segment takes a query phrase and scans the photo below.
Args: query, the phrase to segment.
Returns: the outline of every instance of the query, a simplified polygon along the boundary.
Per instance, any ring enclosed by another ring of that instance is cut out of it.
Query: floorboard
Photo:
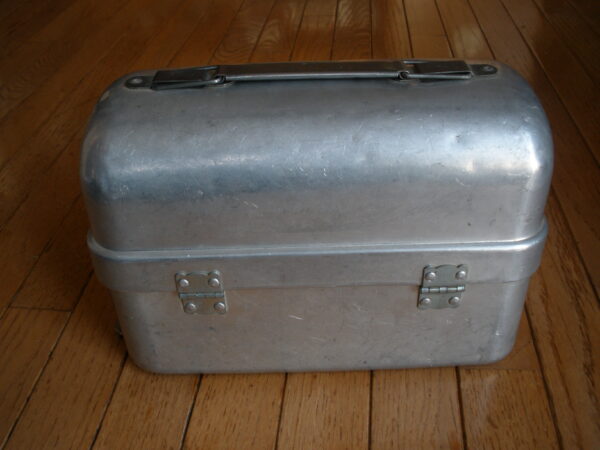
[[[408,449],[429,449],[436,448],[459,449],[464,448],[458,387],[455,368],[437,368],[433,369],[422,369],[375,371],[373,377],[371,421],[371,449],[403,448]]]
[[[588,271],[597,291],[600,284],[600,234],[597,227],[600,222],[600,208],[594,208],[589,206],[600,204],[600,192],[597,180],[600,179],[600,169],[565,108],[552,87],[546,74],[529,49],[503,5],[497,0],[469,0],[496,59],[510,65],[519,72],[528,80],[539,97],[552,125],[555,153],[553,187],[566,216]]]
[[[600,161],[600,93],[595,89],[597,85],[584,69],[578,60],[567,46],[564,40],[545,19],[532,0],[503,0],[505,6],[529,46],[543,67],[545,72],[553,85],[594,155],[597,161]]]
[[[536,5],[544,15],[546,20],[551,24],[570,51],[575,54],[579,62],[596,84],[600,81],[600,46],[598,30],[594,30],[568,1],[556,0],[535,0]],[[600,18],[600,7],[598,9],[596,18]]]
[[[62,336],[23,411],[6,446],[10,449],[87,448],[92,444],[104,413],[111,399],[115,385],[121,373],[125,355],[125,348],[122,341],[115,332],[114,327],[116,319],[107,291],[93,278],[69,321]]]
[[[285,374],[261,374],[259,375],[207,375],[203,377],[185,440],[184,448],[195,449],[271,449],[275,447],[282,403],[285,378]]]
[[[294,45],[291,60],[296,61],[314,61],[329,60],[331,56],[331,51],[333,43],[337,4],[336,0],[308,0],[306,4]]]
[[[0,384],[3,388],[0,394],[0,449],[6,441],[13,426],[20,414],[52,351],[69,316],[66,312],[20,309],[11,309],[0,319]]]
[[[367,370],[362,372],[314,373],[300,373],[288,374],[285,392],[283,408],[280,424],[278,444],[278,449],[337,448],[368,449],[369,444],[369,422],[370,374]]]
[[[165,376],[148,373],[138,368],[128,359],[121,375],[102,423],[101,430],[93,445],[93,449],[125,449],[155,450],[177,449],[181,446],[197,388],[199,377],[195,375],[179,375]]]

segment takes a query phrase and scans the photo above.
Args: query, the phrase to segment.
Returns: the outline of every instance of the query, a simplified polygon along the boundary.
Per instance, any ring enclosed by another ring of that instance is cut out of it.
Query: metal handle
[[[229,82],[242,81],[303,80],[340,79],[385,79],[408,80],[413,79],[426,80],[461,80],[468,79],[475,75],[496,73],[496,68],[489,65],[469,65],[461,60],[395,60],[388,61],[311,62],[277,63],[210,66],[182,69],[157,71],[154,77],[133,77],[126,82],[127,87],[149,87],[155,90],[193,88],[222,84]]]

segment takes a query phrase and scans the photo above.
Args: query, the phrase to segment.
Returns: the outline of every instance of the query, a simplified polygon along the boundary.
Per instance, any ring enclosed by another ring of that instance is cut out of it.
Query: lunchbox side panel
[[[513,345],[529,280],[519,282],[469,285],[458,308],[435,310],[421,310],[416,307],[417,291],[416,286],[372,286],[325,288],[259,289],[227,292],[229,311],[224,315],[191,315],[184,313],[176,293],[113,293],[121,326],[131,357],[138,365],[153,372],[176,373],[307,371],[401,368],[489,363],[505,357]]]

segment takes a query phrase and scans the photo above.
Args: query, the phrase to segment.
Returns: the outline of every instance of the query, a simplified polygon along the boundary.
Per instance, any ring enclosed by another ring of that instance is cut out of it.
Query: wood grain
[[[554,0],[535,0],[536,5],[542,12],[546,20],[552,25],[566,45],[578,58],[579,63],[583,66],[589,76],[597,83],[600,81],[600,42],[600,34],[598,29],[594,30],[568,1]],[[600,6],[597,11],[597,19],[600,19]]]
[[[274,0],[257,0],[243,3],[225,36],[218,47],[211,61],[214,64],[231,64],[248,62],[251,56],[255,46],[261,34],[267,18],[275,2]]]
[[[0,5],[0,40],[4,44],[0,51],[0,58],[13,52],[25,40],[29,38],[53,20],[58,15],[73,3],[73,0],[25,0],[20,2],[12,1],[7,4]]]
[[[70,57],[78,52],[85,43],[86,39],[97,33],[102,33],[102,26],[114,16],[118,16],[120,10],[127,2],[115,0],[107,0],[99,3],[86,0],[75,2],[47,26],[12,53],[0,61],[0,118],[4,116],[25,98],[47,78],[47,73],[51,73],[67,62]]]
[[[193,375],[178,375],[167,376],[148,373],[141,370],[128,359],[120,378],[103,422],[102,427],[93,447],[95,449],[179,449],[183,440],[183,435],[194,399],[199,378]]]
[[[265,24],[264,28],[251,58],[251,62],[269,62],[286,61],[290,58],[294,45],[306,2],[306,0],[279,0],[274,6]]]
[[[539,66],[502,4],[497,0],[470,0],[471,4],[488,42],[496,58],[512,66],[528,79],[540,99],[552,125],[555,150],[555,157],[553,181],[554,189],[566,216],[588,271],[598,292],[600,288],[600,234],[597,227],[600,222],[600,208],[591,208],[590,205],[600,204],[600,192],[599,187],[600,171],[597,164],[560,100],[548,80],[541,66]]]
[[[88,281],[92,271],[90,256],[86,244],[86,237],[89,226],[86,213],[81,196],[72,206],[65,219],[59,226],[57,234],[44,249],[32,270],[27,276],[20,289],[13,299],[11,304],[15,306],[34,308],[45,308],[57,310],[72,310],[76,303],[83,288]]]
[[[581,17],[589,23],[592,27],[592,28],[598,32],[600,31],[600,4],[595,0],[566,0],[571,4],[577,9]]]
[[[58,233],[44,249],[39,260],[25,281],[13,303],[18,306],[59,309],[72,309],[91,272],[91,263],[86,243],[88,223],[82,200],[79,196],[70,209],[65,220],[59,225]],[[198,16],[206,2],[201,3],[185,3],[176,9],[170,20],[161,27],[161,31],[148,42],[146,48],[139,56],[130,70],[166,65],[197,25]],[[62,188],[56,193],[70,199],[78,190],[74,183],[60,184],[53,184]],[[75,174],[77,171],[78,157],[70,157],[69,168],[59,164],[58,169],[59,176],[64,171]],[[53,219],[60,218],[63,208],[50,209]],[[38,190],[47,194],[46,186]],[[71,149],[77,151],[76,146]],[[74,145],[79,145],[77,140]]]
[[[332,53],[332,59],[339,60],[366,59],[371,58],[372,53],[371,40],[371,28],[370,5],[369,0],[338,0],[334,39]]]
[[[448,41],[452,52],[457,58],[486,60],[493,59],[493,56],[486,39],[477,21],[467,0],[446,0],[437,2],[443,24],[448,37]]]
[[[565,44],[564,40],[557,33],[553,27],[548,23],[535,5],[532,0],[503,0],[507,10],[540,63],[576,124],[599,163],[600,160],[600,92],[596,87],[594,80],[590,78],[577,59]]]
[[[128,31],[109,51],[104,57],[100,58],[86,81],[69,88],[69,94],[38,129],[32,132],[26,127],[20,131],[30,136],[24,145],[16,149],[16,154],[0,169],[0,225],[10,218],[20,203],[36,184],[37,179],[48,169],[77,133],[81,135],[93,106],[105,88],[117,78],[127,72],[140,49],[144,47],[180,0],[168,0],[146,9],[129,24]]]
[[[0,168],[4,167],[11,158],[15,156],[20,148],[51,115],[64,97],[69,94],[80,81],[85,74],[92,70],[94,65],[103,54],[110,49],[121,34],[108,24],[106,28],[107,33],[103,36],[99,33],[100,41],[99,45],[88,50],[87,46],[72,56],[69,61],[57,70],[48,72],[45,79],[37,89],[23,96],[19,101],[15,101],[13,106],[0,121],[0,133],[3,137],[3,145],[0,149]],[[42,43],[33,43],[39,47]],[[121,20],[125,26],[126,19]],[[64,89],[68,85],[70,89]]]
[[[375,371],[373,376],[371,428],[371,448],[376,449],[402,448],[407,449],[428,449],[437,448],[460,449],[463,445],[456,372],[454,368],[435,368],[433,369],[423,369]]]
[[[58,231],[63,219],[76,200],[79,194],[78,170],[80,141],[84,124],[101,92],[118,76],[128,71],[135,64],[138,49],[148,45],[149,50],[138,57],[145,63],[155,62],[157,66],[166,65],[182,44],[186,36],[179,36],[180,30],[191,31],[183,27],[166,27],[171,33],[153,33],[154,27],[164,25],[158,20],[169,12],[166,8],[143,26],[137,29],[137,33],[125,34],[126,42],[116,46],[105,56],[83,84],[78,85],[69,100],[64,102],[40,134],[34,136],[29,145],[33,151],[19,154],[3,172],[10,180],[10,185],[15,187],[14,191],[29,189],[33,192],[18,208],[0,234],[0,251],[7,256],[0,261],[0,309],[8,303],[34,264],[48,242]],[[38,169],[54,155],[56,160],[48,163],[51,167],[27,187],[24,181],[36,171],[27,169],[29,164],[34,164]],[[86,246],[84,241],[73,241],[73,249],[75,255],[86,251],[76,245]],[[0,195],[5,201],[0,209],[9,203],[6,197],[9,193],[0,190]],[[161,47],[159,52],[156,45],[167,40],[171,47]],[[12,203],[17,203],[16,192],[10,191]],[[175,17],[190,13],[183,9]],[[60,151],[66,140],[68,144],[66,150]],[[73,288],[77,290],[83,285],[79,284]],[[152,52],[153,59],[148,57],[148,52]],[[73,302],[72,297],[65,302]],[[18,178],[23,173],[23,179]]]
[[[207,19],[213,19],[209,15],[213,10],[214,0],[197,0],[193,2],[181,2],[174,11],[169,14],[157,28],[155,33],[145,42],[141,46],[132,65],[125,70],[130,71],[146,70],[156,68],[167,67],[189,42],[192,36],[200,29],[206,34],[212,34],[205,37],[206,43],[211,42],[214,37],[212,33],[213,29],[205,28]],[[228,8],[222,8],[218,13],[224,13]]]
[[[42,371],[70,314],[64,312],[16,309],[10,308],[0,322],[0,448],[5,443],[11,429],[22,410],[31,391]]]
[[[304,12],[304,16],[331,16],[335,17],[336,15],[338,0],[307,0]],[[329,43],[325,41],[323,44],[324,48],[329,48]]]
[[[90,283],[54,351],[53,356],[39,380],[6,446],[7,449],[86,448],[91,445],[120,373],[125,355],[125,349],[121,340],[114,331],[115,315],[108,293],[94,278]]]
[[[553,405],[557,424],[564,448],[596,448],[600,440],[600,410],[598,403],[600,388],[600,310],[596,296],[587,278],[564,216],[555,198],[550,196],[547,212],[551,225],[542,266],[531,282],[527,305],[544,374]]]
[[[219,0],[211,0],[206,9],[201,16],[199,21],[193,32],[188,38],[185,43],[168,65],[172,67],[185,67],[208,64],[220,43],[227,32],[242,3],[242,0],[234,0],[227,2],[223,2]]]
[[[462,369],[460,383],[462,400],[464,407],[464,420],[466,431],[466,443],[469,448],[486,449],[553,449],[559,447],[543,385],[540,381],[537,373],[525,370],[508,370]]]
[[[418,58],[440,58],[450,54],[447,38],[437,10],[435,0],[405,0],[406,13],[411,41],[413,57]]]
[[[306,449],[310,448],[337,449],[354,449],[369,448],[369,418],[370,372],[340,372],[338,373],[296,373],[288,375],[285,392],[285,398],[280,425],[278,444],[278,449]]]
[[[372,2],[371,6],[372,10],[372,57],[375,59],[401,59],[410,57],[412,50],[410,44],[410,38],[408,33],[407,22],[403,3],[392,0],[383,0],[381,1]]]
[[[295,61],[318,61],[330,59],[335,27],[337,0],[308,0],[304,12],[298,32],[291,59]]]
[[[0,310],[7,305],[37,260],[49,240],[58,230],[65,215],[71,207],[78,194],[79,184],[77,167],[79,159],[79,141],[73,141],[55,164],[38,182],[35,190],[20,206],[18,210],[0,233],[0,253],[4,256],[0,261]]]
[[[284,374],[261,374],[257,375],[208,375],[203,377],[184,443],[184,448],[197,449],[271,449],[275,447],[278,421],[280,412],[285,378]]]
[[[152,17],[163,9],[174,3],[170,1],[151,4],[144,0],[134,0],[128,2],[122,11],[90,38],[86,42],[67,62],[54,72],[48,75],[44,83],[6,116],[0,124],[0,133],[4,138],[5,145],[0,148],[0,168],[4,165],[49,118],[52,124],[52,117],[64,99],[70,97],[79,83],[87,83],[86,76],[98,69],[97,63],[110,52],[114,51],[114,45],[134,45],[139,41],[133,34],[144,34],[144,27],[139,25],[138,19],[144,23],[153,23]],[[158,35],[169,35],[168,27],[177,27],[180,35],[187,36],[187,28],[190,23],[194,23],[207,1],[199,1],[191,3],[192,7],[188,7],[189,14],[183,17],[172,14],[177,20],[166,20]],[[158,42],[153,38],[154,43],[149,42],[144,52],[159,60],[161,51],[176,43],[165,39]],[[123,74],[117,64],[114,68],[114,78]],[[147,69],[155,66],[145,65],[146,61],[141,59],[141,67]],[[145,11],[142,17],[137,13],[141,10]],[[174,41],[178,38],[172,33]],[[137,55],[129,59],[134,61]],[[98,85],[98,90],[104,87]],[[136,21],[133,17],[138,17]]]

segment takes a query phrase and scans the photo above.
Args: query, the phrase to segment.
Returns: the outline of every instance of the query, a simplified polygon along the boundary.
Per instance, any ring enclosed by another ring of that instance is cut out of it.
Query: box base
[[[251,289],[227,291],[229,310],[225,315],[186,314],[176,293],[161,292],[149,293],[113,292],[120,323],[132,359],[143,369],[161,373],[216,373],[322,371],[403,368],[483,364],[500,360],[509,353],[514,343],[529,279],[515,282],[469,285],[458,308],[423,310],[417,308],[417,287],[400,285],[322,288]]]

